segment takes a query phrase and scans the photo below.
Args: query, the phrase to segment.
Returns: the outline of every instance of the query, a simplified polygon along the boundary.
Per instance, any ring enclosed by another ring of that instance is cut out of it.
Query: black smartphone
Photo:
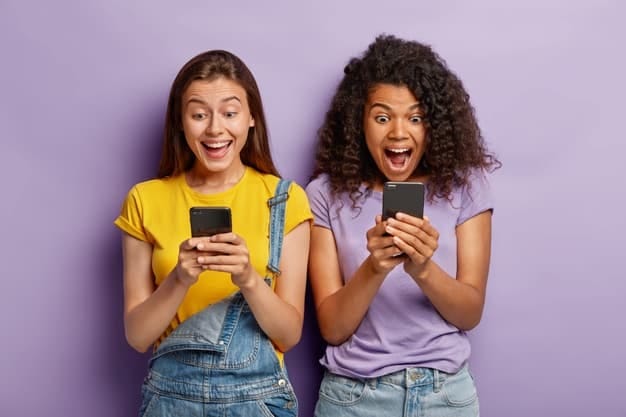
[[[229,207],[191,207],[189,212],[192,237],[203,237],[223,233],[227,233],[232,231],[232,227],[231,212]]]
[[[423,218],[424,204],[424,198],[425,188],[423,183],[419,182],[385,182],[383,189],[383,197],[382,218],[384,220],[390,217],[394,217],[397,212],[402,212],[419,218]]]

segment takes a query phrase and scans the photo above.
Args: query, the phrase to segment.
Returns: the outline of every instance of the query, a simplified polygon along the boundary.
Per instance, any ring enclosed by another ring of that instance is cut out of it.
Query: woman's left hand
[[[438,247],[439,232],[434,228],[426,216],[422,219],[402,213],[398,213],[395,218],[388,218],[386,232],[393,236],[393,242],[407,257],[404,266],[405,270],[412,276],[416,276],[420,274],[437,249]]]
[[[201,264],[203,269],[230,273],[233,284],[241,288],[251,287],[258,278],[250,264],[249,250],[245,241],[243,238],[231,232],[214,235],[207,239],[197,246],[198,250],[204,252],[198,259],[198,263]]]

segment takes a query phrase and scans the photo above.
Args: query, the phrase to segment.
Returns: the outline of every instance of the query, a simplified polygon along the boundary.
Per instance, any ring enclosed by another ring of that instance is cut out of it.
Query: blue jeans
[[[410,368],[380,377],[367,379],[353,379],[326,372],[320,386],[319,397],[315,410],[315,417],[381,417],[479,417],[479,408],[477,394],[474,382],[468,368],[465,366],[455,374],[449,374],[429,368]]]

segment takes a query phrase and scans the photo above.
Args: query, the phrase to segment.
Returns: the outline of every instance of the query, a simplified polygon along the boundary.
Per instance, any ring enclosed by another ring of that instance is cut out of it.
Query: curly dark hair
[[[469,97],[460,80],[447,66],[444,60],[427,45],[384,34],[378,36],[361,57],[351,59],[344,70],[344,76],[337,89],[318,135],[316,162],[312,178],[324,173],[328,175],[333,195],[348,192],[355,208],[358,200],[364,195],[359,190],[364,183],[367,187],[366,195],[370,193],[375,183],[386,180],[369,153],[365,140],[363,114],[368,95],[372,88],[379,84],[387,84],[407,87],[419,101],[425,117],[426,131],[426,150],[415,172],[429,176],[427,199],[432,202],[437,198],[450,200],[452,191],[457,187],[468,186],[471,173],[477,169],[493,171],[502,165],[493,154],[489,153],[480,131]]]

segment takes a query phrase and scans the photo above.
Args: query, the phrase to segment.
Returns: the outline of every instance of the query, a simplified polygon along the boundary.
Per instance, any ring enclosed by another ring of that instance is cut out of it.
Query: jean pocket
[[[139,412],[139,417],[150,417],[151,411],[154,407],[158,400],[159,396],[158,394],[148,387],[145,381],[141,389],[141,396],[142,400],[141,405]]]
[[[365,388],[365,384],[361,381],[341,376],[327,372],[321,382],[319,393],[320,397],[327,401],[340,405],[351,405],[356,403],[362,398]]]
[[[446,375],[442,388],[442,392],[447,404],[453,407],[465,407],[477,402],[477,391],[472,377],[467,368],[463,368],[455,374]]]
[[[275,396],[261,400],[257,403],[261,409],[262,416],[273,417],[296,417],[298,414],[298,407],[295,395],[285,393],[281,395]]]

